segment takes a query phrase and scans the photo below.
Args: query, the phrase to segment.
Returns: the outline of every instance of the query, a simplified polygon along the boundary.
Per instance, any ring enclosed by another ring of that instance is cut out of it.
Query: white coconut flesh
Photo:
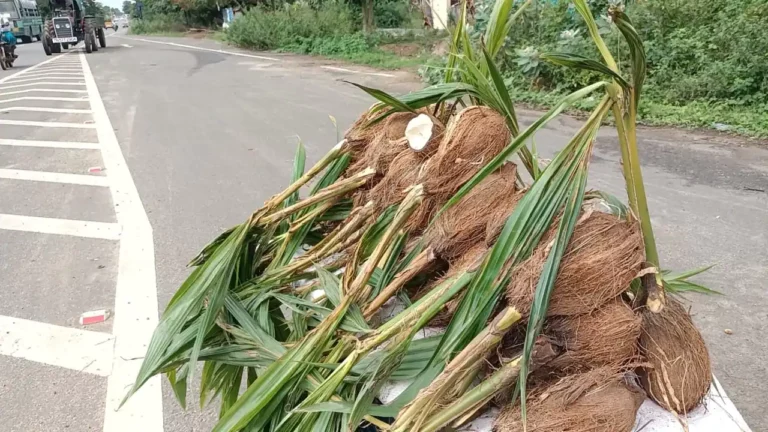
[[[405,136],[411,149],[415,151],[422,151],[426,146],[432,135],[433,122],[429,116],[424,114],[420,114],[409,122],[405,131]]]

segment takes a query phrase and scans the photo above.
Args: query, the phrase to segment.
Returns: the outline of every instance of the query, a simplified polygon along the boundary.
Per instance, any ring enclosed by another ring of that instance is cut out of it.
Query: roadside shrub
[[[309,39],[326,38],[353,34],[356,28],[349,10],[341,5],[327,4],[320,9],[316,10],[303,3],[287,4],[282,8],[273,11],[260,6],[251,9],[233,22],[227,30],[227,37],[229,41],[239,46],[261,50],[271,50],[304,44]]]
[[[395,0],[391,1],[378,1],[374,2],[374,17],[375,23],[378,28],[398,28],[410,25],[411,12],[409,7],[409,3],[403,0]]]
[[[185,25],[183,17],[181,14],[159,14],[143,19],[133,19],[129,28],[129,31],[133,34],[146,34],[169,33],[176,33],[186,31],[188,27]]]
[[[628,1],[626,12],[633,20],[645,43],[648,62],[648,74],[645,91],[649,99],[666,104],[683,105],[693,101],[736,106],[752,106],[763,111],[768,101],[768,34],[764,26],[768,19],[768,3],[764,0],[654,0]],[[505,74],[515,86],[532,90],[571,91],[597,79],[597,74],[550,65],[537,59],[542,52],[565,51],[600,59],[580,16],[568,0],[535,1],[512,28],[502,55],[506,67]],[[597,20],[600,32],[622,67],[628,67],[627,48],[614,26],[606,19],[608,0],[590,0],[590,5]],[[478,2],[474,32],[476,39],[485,29],[492,1]]]

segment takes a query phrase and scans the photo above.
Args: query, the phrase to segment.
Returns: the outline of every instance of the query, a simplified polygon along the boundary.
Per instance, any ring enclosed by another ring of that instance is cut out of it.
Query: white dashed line
[[[119,409],[120,404],[136,378],[154,330],[158,322],[158,313],[153,236],[152,229],[118,142],[85,55],[81,53],[80,57],[90,100],[99,141],[102,147],[102,156],[110,181],[110,187],[118,223],[122,226],[122,237],[120,242],[113,326],[115,341],[112,372],[107,381],[107,395],[103,431],[108,432],[163,432],[163,405],[160,376],[153,377]]]
[[[120,239],[120,225],[113,223],[96,222],[76,220],[51,218],[5,214],[0,214],[0,229],[5,230],[62,235],[110,240],[116,240]]]
[[[77,142],[55,141],[25,140],[12,139],[0,139],[0,145],[8,146],[29,147],[57,148],[66,149],[100,150],[100,145],[97,143]]]
[[[29,100],[44,101],[51,101],[74,102],[88,102],[88,98],[77,98],[55,97],[44,97],[30,96],[21,97],[1,100],[0,99],[0,103],[7,103],[23,101]]]
[[[10,107],[0,108],[0,112],[41,112],[58,113],[81,114],[90,114],[92,110],[86,109],[78,109],[60,108],[38,107]]]
[[[50,85],[54,86],[58,85],[73,86],[82,86],[85,84],[82,82],[61,82],[45,81],[47,82],[35,83],[27,83],[11,85],[7,85],[2,87],[0,87],[0,91],[5,90],[11,89],[20,88],[32,87],[40,85]]]
[[[377,76],[386,77],[395,77],[396,75],[384,73],[356,71],[354,70],[344,68],[331,66],[321,66],[321,68],[329,70],[337,71],[341,72],[357,74]]]
[[[19,94],[38,92],[51,93],[49,92],[62,93],[87,93],[87,90],[57,89],[46,88],[44,89],[31,89],[19,90],[7,92],[0,93],[0,96],[14,95]]]
[[[46,128],[67,128],[90,129],[96,129],[95,125],[91,124],[79,123],[52,122],[40,121],[9,120],[4,120],[0,119],[0,125],[24,126],[28,126]]]
[[[8,169],[4,169],[0,168],[0,178],[5,179],[57,183],[78,185],[108,187],[107,177],[101,176],[51,172]]]
[[[102,376],[108,376],[112,368],[111,360],[114,341],[114,337],[110,334],[64,327],[12,317],[0,316],[0,355],[10,356],[97,375]]]

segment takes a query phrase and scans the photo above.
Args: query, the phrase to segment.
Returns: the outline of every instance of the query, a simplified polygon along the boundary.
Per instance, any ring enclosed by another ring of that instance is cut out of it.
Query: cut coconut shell
[[[610,214],[592,212],[582,216],[575,228],[567,249],[562,259],[549,306],[548,315],[576,315],[590,313],[628,289],[631,282],[641,269],[644,259],[644,245],[638,221],[629,221]],[[557,229],[553,228],[549,230],[531,256],[513,270],[512,278],[507,290],[508,303],[514,306],[525,315],[529,313],[538,281],[549,251],[550,243],[555,239]]]
[[[696,407],[706,395],[711,385],[712,375],[709,354],[703,338],[683,305],[673,298],[668,298],[666,307],[658,314],[645,310],[642,315],[642,330],[640,340],[640,348],[650,366],[642,369],[640,374],[643,387],[651,398],[666,409],[681,414],[686,414]]]
[[[581,374],[566,377],[552,384],[532,389],[527,406],[527,431],[532,432],[631,432],[634,428],[637,412],[645,397],[643,391],[632,384],[624,381],[624,373],[611,367],[598,369]],[[519,404],[505,406],[494,424],[494,432],[520,432],[524,430]]]
[[[491,108],[478,106],[472,106],[461,111],[449,124],[444,137],[437,152],[433,158],[433,163],[429,164],[425,177],[425,193],[434,196],[438,202],[445,202],[465,183],[504,148],[510,143],[512,137],[503,116]]]
[[[637,359],[638,353],[637,343],[640,336],[642,318],[619,298],[607,303],[591,313],[582,315],[555,317],[549,319],[543,331],[564,348],[563,354],[546,366],[549,372],[575,372],[602,366],[626,364]]]
[[[474,246],[484,242],[488,218],[499,205],[507,207],[506,203],[515,199],[516,166],[511,163],[507,163],[496,172],[489,175],[457,203],[439,215],[425,233],[425,242],[433,247],[438,256],[449,261],[462,256]]]

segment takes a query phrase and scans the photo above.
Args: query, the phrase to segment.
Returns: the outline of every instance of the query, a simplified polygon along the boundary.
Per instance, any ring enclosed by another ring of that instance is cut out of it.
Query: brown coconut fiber
[[[564,350],[563,354],[548,364],[547,369],[551,371],[575,372],[602,366],[627,364],[637,359],[638,353],[637,343],[640,337],[642,317],[636,313],[619,298],[605,304],[593,312],[581,315],[554,317],[549,319],[545,326],[544,332],[555,340]]]
[[[508,162],[497,171],[489,175],[469,192],[465,197],[437,217],[424,235],[426,243],[433,247],[438,256],[450,261],[462,256],[474,246],[484,242],[486,228],[489,218],[497,207],[508,207],[508,202],[515,200],[516,165]]]
[[[367,124],[383,112],[372,113],[369,109],[364,112],[352,125],[345,133],[344,137],[347,143],[352,158],[347,172],[354,172],[350,170],[363,155],[366,149],[384,128],[384,122],[380,121],[372,124]]]
[[[512,137],[504,119],[499,113],[489,107],[473,106],[463,110],[450,122],[436,154],[431,158],[433,162],[428,165],[425,177],[425,192],[430,195],[435,196],[438,202],[445,202],[465,183],[481,169],[506,146],[510,143]]]
[[[393,113],[383,121],[383,127],[366,148],[362,155],[350,170],[354,173],[371,166],[378,175],[385,175],[393,161],[403,151],[413,151],[405,138],[405,133],[408,123],[420,114],[430,115],[424,110],[415,113],[405,112]],[[424,160],[436,153],[444,131],[444,126],[435,118],[429,115],[433,123],[432,136],[423,150],[416,153]]]
[[[513,196],[508,199],[499,200],[496,205],[491,210],[488,216],[488,222],[485,231],[485,236],[486,244],[489,246],[494,245],[505,225],[507,220],[527,191],[527,188],[516,192]]]
[[[644,246],[639,224],[635,220],[629,221],[610,214],[592,212],[583,215],[576,225],[567,249],[561,261],[559,271],[551,298],[548,312],[548,316],[567,315],[578,315],[592,312],[610,300],[615,298],[625,291],[641,269],[644,258]],[[531,256],[513,270],[511,281],[507,289],[508,304],[516,307],[524,316],[529,313],[535,290],[552,241],[556,235],[556,228],[552,228],[544,237]]]
[[[637,412],[645,397],[643,391],[635,386],[624,381],[624,373],[613,368],[608,367],[566,377],[552,384],[532,389],[527,405],[527,426],[525,430],[529,432],[631,432],[635,424]],[[524,430],[519,403],[506,405],[494,423],[494,432],[520,432]]]
[[[444,276],[428,285],[417,294],[415,299],[419,298],[430,291],[435,287],[449,278],[457,275],[462,272],[475,270],[482,262],[482,260],[488,250],[484,243],[480,243],[475,245],[468,250],[460,257],[451,262],[447,272]],[[455,313],[461,300],[461,295],[452,299],[445,304],[441,310],[428,324],[431,327],[445,327],[449,324]],[[462,290],[462,294],[466,291]]]
[[[666,409],[681,414],[686,414],[696,407],[706,396],[712,381],[712,374],[708,350],[702,337],[684,306],[674,299],[668,297],[666,307],[659,313],[643,312],[642,331],[640,339],[640,348],[650,366],[641,370],[640,376],[643,387],[651,398]]]

